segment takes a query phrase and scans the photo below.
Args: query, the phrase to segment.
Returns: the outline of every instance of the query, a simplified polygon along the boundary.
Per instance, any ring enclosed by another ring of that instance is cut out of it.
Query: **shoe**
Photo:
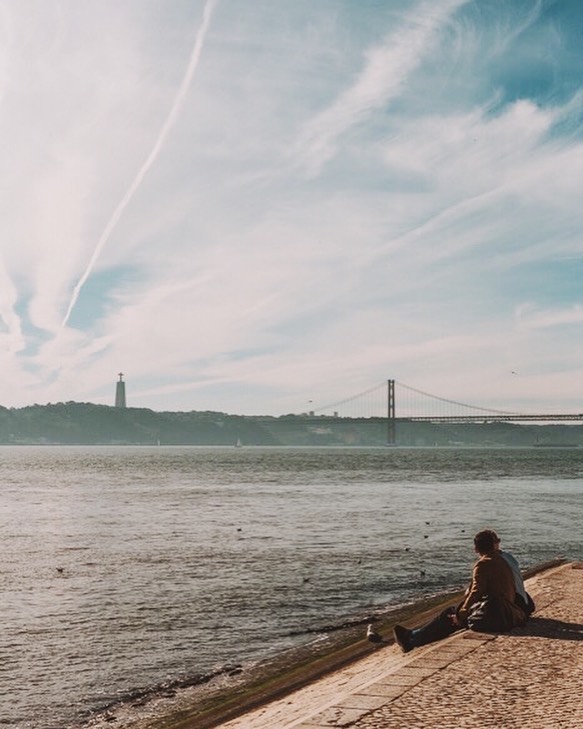
[[[412,631],[400,625],[395,625],[393,629],[393,635],[396,643],[400,646],[401,650],[405,653],[409,652],[414,647],[412,644]]]
[[[382,636],[374,630],[373,625],[369,623],[367,630],[366,636],[369,642],[375,644],[379,644],[383,642]]]

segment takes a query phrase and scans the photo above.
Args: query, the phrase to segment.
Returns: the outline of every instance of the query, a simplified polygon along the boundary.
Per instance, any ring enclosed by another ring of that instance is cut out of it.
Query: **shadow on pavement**
[[[579,623],[571,623],[548,618],[536,617],[531,617],[526,625],[522,628],[518,628],[512,631],[512,635],[542,637],[565,640],[583,641],[583,624]]]

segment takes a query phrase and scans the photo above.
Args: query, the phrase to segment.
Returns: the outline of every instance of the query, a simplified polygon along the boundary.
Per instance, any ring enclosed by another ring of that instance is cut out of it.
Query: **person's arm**
[[[487,594],[487,568],[484,562],[480,560],[475,565],[473,571],[472,582],[469,591],[457,613],[459,620],[464,623],[467,618],[468,612],[471,606],[481,598]]]

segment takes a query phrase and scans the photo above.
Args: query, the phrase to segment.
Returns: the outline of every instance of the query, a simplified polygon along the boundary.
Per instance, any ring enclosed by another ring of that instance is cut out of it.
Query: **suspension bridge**
[[[583,413],[527,413],[515,412],[465,403],[432,394],[397,381],[393,379],[389,379],[355,395],[333,403],[311,409],[307,417],[331,417],[335,418],[381,419],[386,420],[387,442],[390,446],[396,442],[396,429],[399,422],[466,423],[524,422],[537,423],[561,423],[583,421]]]

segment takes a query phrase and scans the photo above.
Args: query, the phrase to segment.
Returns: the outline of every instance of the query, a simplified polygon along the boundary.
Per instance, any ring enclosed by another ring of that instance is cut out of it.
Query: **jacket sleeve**
[[[468,612],[472,605],[487,594],[487,568],[484,562],[478,561],[475,565],[473,570],[472,581],[468,592],[462,604],[458,610],[458,618],[464,622],[467,618]]]

